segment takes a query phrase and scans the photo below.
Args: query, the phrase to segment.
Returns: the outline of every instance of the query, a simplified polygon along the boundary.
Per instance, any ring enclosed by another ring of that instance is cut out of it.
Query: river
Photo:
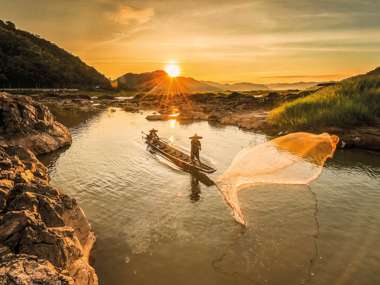
[[[234,221],[227,206],[215,187],[208,187],[149,153],[142,140],[140,133],[153,127],[159,130],[159,135],[171,139],[174,143],[185,146],[189,144],[188,137],[196,132],[204,137],[202,152],[218,170],[211,178],[215,178],[225,170],[239,150],[250,144],[258,144],[267,141],[266,135],[243,131],[231,126],[222,127],[203,122],[180,124],[174,120],[168,121],[149,122],[145,120],[146,114],[132,113],[110,109],[71,127],[74,142],[70,148],[41,158],[49,167],[52,184],[79,201],[94,229],[97,239],[92,258],[101,284],[110,285],[139,284],[197,284],[201,285],[260,284],[380,284],[379,264],[380,260],[380,154],[364,151],[338,150],[333,160],[328,162],[320,178],[309,187],[283,185],[258,187],[253,191],[242,191],[238,196],[249,226],[245,230]]]

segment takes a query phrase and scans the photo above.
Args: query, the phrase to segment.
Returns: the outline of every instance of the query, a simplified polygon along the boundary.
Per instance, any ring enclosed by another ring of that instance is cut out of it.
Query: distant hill
[[[246,82],[236,83],[228,83],[224,84],[210,81],[203,81],[206,83],[211,86],[213,86],[223,91],[246,91],[263,90],[267,90],[269,89],[266,85],[262,84],[258,84]]]
[[[156,71],[150,72],[140,74],[128,73],[120,77],[116,80],[118,88],[121,89],[134,91],[151,92],[157,93],[157,94],[169,91],[175,89],[177,93],[182,93],[210,91],[220,91],[218,88],[211,86],[204,82],[195,80],[196,79],[185,77],[178,77],[174,79],[170,78],[165,71],[160,70]]]
[[[79,59],[56,45],[33,34],[17,29],[13,23],[9,22],[4,22],[0,20],[0,88],[96,88],[94,87],[107,88],[111,87],[108,79],[93,68],[87,65]]]
[[[204,92],[243,91],[270,90],[287,90],[294,89],[303,90],[322,84],[335,84],[332,82],[323,83],[319,82],[307,82],[285,83],[263,84],[259,84],[247,82],[233,83],[221,83],[210,81],[202,81],[189,77],[177,77],[174,81],[169,77],[165,71],[160,70],[156,71],[138,74],[132,73],[128,73],[115,80],[115,82],[119,89],[134,91],[151,92],[159,93],[169,90],[174,83],[176,88],[180,88],[183,93]]]
[[[247,83],[224,84],[210,81],[200,81],[190,77],[176,77],[174,80],[168,76],[166,72],[161,70],[138,74],[128,73],[116,79],[117,85],[119,89],[122,89],[134,91],[153,92],[157,93],[164,92],[170,89],[177,88],[175,89],[183,93],[202,92],[211,92],[234,91],[268,90],[267,86],[261,84]]]

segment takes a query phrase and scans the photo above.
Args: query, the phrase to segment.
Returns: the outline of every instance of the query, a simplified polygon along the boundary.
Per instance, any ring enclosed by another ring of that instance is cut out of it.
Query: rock
[[[367,127],[361,127],[355,128],[348,130],[343,131],[341,135],[341,147],[348,148],[356,147],[357,148],[362,148],[371,150],[380,151],[380,124],[379,126]]]
[[[98,99],[101,100],[113,100],[116,98],[112,95],[101,95],[103,96],[99,96]]]
[[[61,193],[56,189],[50,186],[47,171],[44,165],[40,163],[32,152],[19,146],[0,146],[0,164],[7,165],[6,169],[0,168],[0,208],[0,252],[3,257],[0,261],[0,284],[59,284],[94,285],[99,284],[94,270],[89,264],[89,257],[95,238],[87,219],[75,200]]]
[[[146,119],[150,121],[154,121],[167,120],[167,116],[166,115],[156,114],[152,114],[154,115],[150,115],[146,116]]]
[[[49,261],[40,259],[36,257],[21,254],[17,255],[12,254],[8,254],[0,258],[0,284],[9,285],[13,284],[18,285],[43,284],[50,285],[74,285],[75,281],[69,276],[68,272],[59,269],[53,266]]]
[[[57,99],[63,99],[80,100],[91,100],[91,96],[83,94],[73,94],[75,95],[69,94],[65,94],[64,95],[54,96],[59,98]]]
[[[130,112],[134,113],[139,111],[139,108],[135,105],[127,105],[123,107],[124,111],[129,112]]]
[[[11,95],[4,93],[0,93],[0,144],[19,145],[29,149],[38,154],[48,153],[64,146],[70,145],[72,140],[68,129],[64,126],[55,120],[53,116],[47,107],[34,101],[29,97],[17,95]]]
[[[218,112],[214,111],[216,112],[213,112],[213,113],[209,115],[208,120],[212,122],[221,122],[221,121],[223,117],[223,115]]]

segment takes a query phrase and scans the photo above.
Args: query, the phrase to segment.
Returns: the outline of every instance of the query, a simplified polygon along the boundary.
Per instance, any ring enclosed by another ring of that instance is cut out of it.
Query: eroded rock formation
[[[79,285],[86,284],[99,284],[94,270],[88,263],[89,253],[95,240],[93,232],[83,212],[75,200],[61,193],[56,189],[50,186],[46,167],[40,163],[32,152],[19,146],[0,146],[0,284],[75,284]]]
[[[53,116],[47,107],[32,100],[29,96],[12,95],[5,93],[0,93],[0,143],[11,145],[20,145],[31,150],[36,154],[41,154],[50,152],[67,145],[71,145],[71,136],[69,131],[65,126],[54,120]]]

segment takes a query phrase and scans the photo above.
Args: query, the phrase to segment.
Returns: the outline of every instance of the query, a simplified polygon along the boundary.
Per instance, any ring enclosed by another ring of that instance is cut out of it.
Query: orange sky
[[[279,0],[222,0],[164,1],[142,0],[136,1],[114,0],[11,0],[0,0],[0,19],[14,21],[18,27],[40,35],[79,56],[85,61],[109,77],[114,78],[128,72],[145,72],[163,68],[167,62],[176,61],[181,65],[183,75],[205,80],[226,81],[245,81],[261,83],[277,82],[318,81],[341,79],[357,73],[363,73],[380,65],[380,24],[378,13],[380,9],[380,1],[374,0],[359,1],[355,0],[315,1]]]

